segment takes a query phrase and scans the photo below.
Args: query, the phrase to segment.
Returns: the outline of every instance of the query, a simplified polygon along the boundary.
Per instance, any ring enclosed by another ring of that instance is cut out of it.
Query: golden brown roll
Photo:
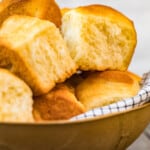
[[[61,9],[61,14],[62,16],[67,12],[72,9],[66,7]]]
[[[87,110],[98,107],[110,104],[114,102],[116,102],[124,98],[128,98],[136,95],[138,92],[140,88],[140,82],[141,78],[134,74],[130,72],[114,71],[106,71],[102,72],[96,72],[91,74],[83,81],[77,86],[76,91],[76,95],[79,101],[85,106]]]
[[[16,14],[21,15],[26,15],[41,18],[39,19],[43,19],[48,20],[52,22],[58,27],[60,27],[61,23],[61,14],[59,6],[56,4],[55,0],[3,0],[0,4],[0,24],[7,18],[12,15]]]
[[[85,109],[83,105],[77,100],[74,94],[70,88],[64,84],[59,84],[51,91],[47,94],[42,96],[36,97],[35,96],[33,108],[33,113],[36,121],[47,120],[61,120],[68,119],[74,116],[82,113],[85,112]]]
[[[19,0],[0,0],[0,13],[6,8],[13,3]]]
[[[31,122],[33,121],[32,108],[33,101],[32,96],[32,92],[30,88],[20,79],[14,75],[10,72],[4,69],[0,69],[0,122]]]
[[[52,23],[48,21],[33,17],[18,15],[14,15],[5,20],[0,30],[0,66],[8,69],[22,79],[30,86],[33,91],[34,95],[41,95],[46,93],[54,87],[56,83],[62,82],[71,76],[72,74],[76,72],[76,66],[69,53],[65,43],[62,37],[58,28]]]
[[[126,70],[131,60],[136,44],[136,40],[137,40],[135,28],[133,22],[128,18],[124,15],[116,10],[110,7],[101,5],[91,5],[87,6],[84,6],[72,9],[64,14],[62,20],[62,28],[61,26],[62,33],[70,51],[71,56],[75,61],[81,70],[96,70],[100,71],[108,69],[115,70]]]

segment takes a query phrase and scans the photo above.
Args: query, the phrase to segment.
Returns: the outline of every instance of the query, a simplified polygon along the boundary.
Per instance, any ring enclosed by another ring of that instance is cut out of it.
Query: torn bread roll
[[[127,17],[116,10],[110,7],[101,5],[90,5],[88,6],[84,6],[72,9],[64,13],[63,12],[62,24],[62,28],[61,26],[62,33],[70,51],[71,56],[75,61],[81,70],[96,70],[100,71],[108,69],[115,70],[127,70],[129,64],[133,55],[137,40],[135,28],[133,22]]]
[[[32,110],[33,99],[32,98],[32,92],[30,88],[20,79],[14,75],[10,72],[4,69],[0,69],[0,122],[31,122],[33,121]]]
[[[72,117],[85,112],[85,108],[84,107],[76,98],[73,92],[74,91],[64,84],[58,84],[54,89],[47,94],[42,96],[36,97],[34,99],[33,111],[34,117],[36,121],[47,120],[62,120],[69,119]]]
[[[140,82],[141,78],[134,74],[130,72],[116,71],[105,71],[103,72],[98,72],[92,73],[83,81],[77,86],[76,91],[76,95],[78,99],[86,108],[86,110],[89,110],[98,107],[104,106],[118,101],[122,99],[131,97],[136,95],[140,89]]]
[[[61,23],[61,12],[59,7],[55,1],[56,0],[2,0],[4,1],[0,2],[0,24],[6,19],[10,16],[15,14],[22,15],[26,15],[34,17],[37,17],[41,19],[48,20],[52,22],[58,27],[60,27]]]
[[[22,79],[30,86],[33,91],[34,95],[41,95],[46,93],[54,87],[56,83],[62,82],[68,78],[74,73],[76,72],[76,66],[74,62],[70,56],[68,50],[64,41],[58,29],[53,23],[33,17],[19,15],[15,15],[8,18],[3,24],[0,30],[0,66],[8,69]]]

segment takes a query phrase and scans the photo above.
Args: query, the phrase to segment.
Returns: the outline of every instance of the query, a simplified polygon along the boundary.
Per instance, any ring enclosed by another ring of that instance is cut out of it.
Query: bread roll
[[[107,105],[125,98],[128,98],[136,95],[138,92],[140,88],[139,81],[140,83],[140,77],[130,72],[114,71],[105,71],[103,72],[98,72],[90,74],[86,79],[77,86],[76,91],[76,95],[78,99],[81,103],[83,103],[87,110],[98,107]]]
[[[8,69],[14,73],[26,82],[30,86],[33,91],[34,95],[40,95],[46,93],[54,87],[56,83],[62,82],[71,75],[76,72],[76,67],[74,62],[70,56],[64,41],[59,31],[53,23],[33,17],[17,15],[15,15],[8,18],[3,24],[0,30],[0,66]]]
[[[32,110],[32,106],[33,102],[32,97],[32,93],[29,87],[21,80],[10,72],[6,70],[2,69],[0,69],[0,122],[29,122],[33,121]]]
[[[10,5],[15,2],[19,0],[0,0],[0,13]]]
[[[90,6],[85,6],[72,9],[64,14],[62,20],[62,25],[61,29],[65,40],[69,48],[71,56],[76,62],[81,70],[98,70],[100,71],[108,69],[115,70],[126,70],[131,60],[136,44],[136,33],[135,28],[132,21],[128,18],[116,10],[107,6],[99,5],[88,5]]]
[[[42,96],[36,97],[35,96],[33,108],[33,113],[36,121],[47,120],[61,120],[68,119],[74,116],[82,113],[85,112],[85,109],[83,105],[77,100],[74,94],[70,88],[64,84],[59,84],[51,91],[47,94]]]
[[[58,27],[60,27],[61,23],[61,14],[59,6],[56,4],[55,0],[3,0],[0,4],[0,24],[7,18],[12,15],[17,14],[22,15],[26,15],[41,18],[39,19],[43,19],[48,20],[52,22]]]
[[[62,8],[61,11],[61,15],[63,16],[66,12],[70,11],[70,8],[64,7],[66,8]]]

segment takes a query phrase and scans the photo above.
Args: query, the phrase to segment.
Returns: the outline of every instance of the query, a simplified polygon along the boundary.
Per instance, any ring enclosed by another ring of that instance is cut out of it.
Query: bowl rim
[[[94,117],[88,118],[77,120],[65,120],[51,121],[47,121],[31,122],[0,122],[0,125],[10,125],[31,126],[31,125],[34,126],[39,126],[43,125],[41,126],[54,125],[59,125],[70,124],[85,123],[94,121],[99,120],[105,119],[108,118],[113,118],[111,117],[117,116],[128,113],[134,111],[146,108],[146,107],[150,106],[150,102],[143,104],[139,106],[135,106],[135,107],[128,110],[125,110],[120,112],[116,112],[100,116],[96,116]]]

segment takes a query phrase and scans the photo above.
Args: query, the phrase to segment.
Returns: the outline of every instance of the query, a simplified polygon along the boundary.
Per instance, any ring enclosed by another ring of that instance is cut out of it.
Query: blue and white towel
[[[89,111],[84,113],[84,114],[79,115],[72,118],[70,119],[73,120],[79,120],[88,118],[92,118],[98,116],[100,116],[113,113],[120,112],[125,110],[129,110],[130,109],[144,104],[148,102],[150,102],[150,70],[149,72],[144,74],[142,78],[141,89],[136,96],[130,98],[124,99],[115,103],[105,106],[93,109]]]

